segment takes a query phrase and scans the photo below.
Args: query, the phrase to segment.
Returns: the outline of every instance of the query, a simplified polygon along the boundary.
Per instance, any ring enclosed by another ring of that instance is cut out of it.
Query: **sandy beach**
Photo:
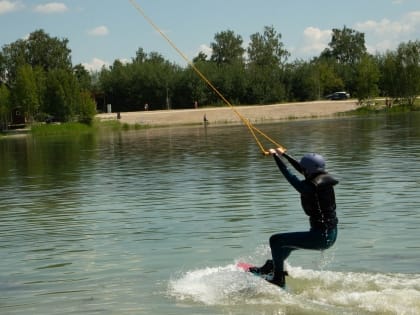
[[[249,106],[234,106],[235,111],[229,107],[205,108],[174,110],[141,111],[135,112],[121,112],[120,117],[121,123],[134,124],[138,124],[154,126],[170,126],[194,124],[202,123],[205,117],[210,124],[232,124],[241,122],[239,115],[247,119],[252,123],[259,123],[295,119],[318,118],[329,117],[335,114],[352,110],[357,107],[357,100],[333,101],[327,101],[322,101],[289,103],[269,105]],[[108,120],[117,119],[117,113],[103,113],[96,116],[101,120]]]

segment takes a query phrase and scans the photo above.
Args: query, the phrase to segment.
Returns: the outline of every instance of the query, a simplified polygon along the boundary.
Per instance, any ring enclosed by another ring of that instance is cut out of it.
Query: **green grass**
[[[377,103],[373,105],[369,105],[361,106],[354,110],[338,114],[341,115],[367,115],[371,114],[394,113],[400,113],[416,111],[420,111],[420,102],[418,99],[413,106],[411,106],[404,104],[395,104],[390,107],[385,106],[385,102],[383,101]]]
[[[114,132],[145,129],[150,127],[144,125],[136,124],[132,125],[115,120],[103,121],[96,120],[90,125],[79,123],[73,123],[51,124],[36,124],[31,127],[31,133],[36,136],[59,135],[77,135],[89,133],[102,132]]]
[[[119,121],[115,120],[109,120],[103,121],[95,120],[94,124],[95,128],[96,129],[100,131],[121,131],[122,129],[122,125]]]
[[[89,133],[93,131],[93,127],[85,124],[79,123],[64,123],[62,124],[36,124],[31,127],[31,133],[36,136],[55,135],[73,135],[84,134]]]
[[[126,123],[121,123],[120,121],[116,120],[112,120],[102,121],[96,120],[94,123],[95,130],[96,129],[100,131],[119,131],[138,130],[150,128],[150,126],[146,125],[142,125],[137,123],[133,125]]]

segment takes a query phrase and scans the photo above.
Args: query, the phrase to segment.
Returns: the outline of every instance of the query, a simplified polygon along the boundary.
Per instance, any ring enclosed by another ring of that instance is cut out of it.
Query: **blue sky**
[[[372,53],[394,49],[402,42],[420,39],[420,0],[233,0],[134,0],[164,33],[191,59],[201,51],[210,54],[209,47],[216,33],[230,29],[242,37],[246,46],[252,33],[263,32],[264,26],[274,26],[275,30],[282,35],[282,40],[286,48],[291,54],[291,60],[299,58],[306,60],[318,55],[327,45],[331,38],[331,29],[346,26],[364,33],[368,50]],[[68,38],[71,51],[73,64],[83,63],[88,69],[98,69],[103,65],[112,64],[114,60],[131,60],[140,46],[148,53],[154,51],[163,55],[166,59],[184,65],[185,63],[160,35],[143,18],[129,0],[58,0],[54,1],[18,0],[0,0],[0,47],[24,38],[37,29],[42,29],[52,37]]]

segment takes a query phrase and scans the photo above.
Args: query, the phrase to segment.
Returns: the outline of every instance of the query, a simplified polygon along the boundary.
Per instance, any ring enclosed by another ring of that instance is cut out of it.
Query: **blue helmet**
[[[316,153],[308,153],[303,156],[300,161],[300,165],[304,170],[305,175],[310,176],[325,171],[325,162],[324,158],[320,155]]]

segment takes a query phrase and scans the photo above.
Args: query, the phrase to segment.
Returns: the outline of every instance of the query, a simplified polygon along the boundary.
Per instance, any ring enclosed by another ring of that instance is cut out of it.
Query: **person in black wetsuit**
[[[287,273],[284,269],[284,262],[293,250],[302,249],[323,250],[329,248],[335,243],[337,235],[337,223],[335,195],[333,186],[339,183],[325,170],[325,161],[321,155],[314,153],[305,154],[299,162],[287,154],[282,148],[269,150],[273,156],[281,172],[291,185],[300,193],[301,199],[301,204],[305,213],[309,216],[310,226],[309,231],[302,232],[282,233],[272,235],[269,241],[273,260],[267,260],[265,264],[261,267],[254,267],[250,269],[251,272],[263,274],[273,273],[273,277],[270,282],[281,287],[285,288],[285,277]],[[305,178],[301,180],[288,169],[282,159],[284,157],[299,173],[303,174]]]

